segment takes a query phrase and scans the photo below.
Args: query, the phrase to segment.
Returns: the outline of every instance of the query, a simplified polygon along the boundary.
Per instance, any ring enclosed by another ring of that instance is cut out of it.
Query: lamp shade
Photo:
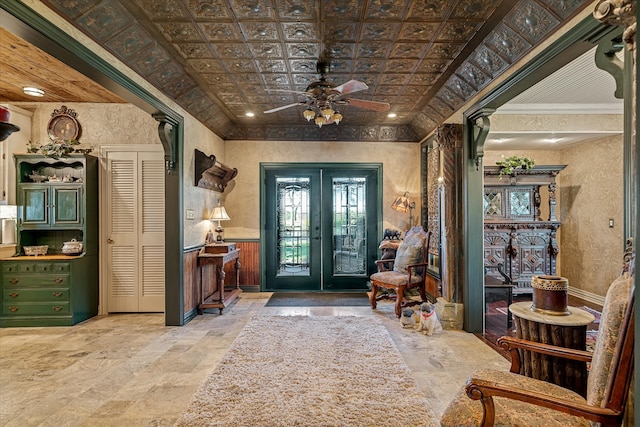
[[[404,213],[410,212],[411,207],[411,203],[409,199],[408,194],[406,191],[402,196],[398,196],[395,200],[391,206],[394,210]]]
[[[211,215],[210,220],[215,220],[219,221],[226,220],[230,220],[230,218],[227,213],[224,207],[222,206],[218,206],[214,207]]]

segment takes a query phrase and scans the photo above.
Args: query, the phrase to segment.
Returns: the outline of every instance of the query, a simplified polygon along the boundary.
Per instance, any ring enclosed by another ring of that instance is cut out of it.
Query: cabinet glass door
[[[63,187],[53,187],[52,189],[54,202],[52,215],[53,217],[52,225],[59,226],[80,225],[82,216],[80,199],[82,188],[79,186],[74,186],[67,184]]]
[[[23,186],[22,191],[22,216],[21,220],[23,225],[27,224],[36,225],[47,225],[49,222],[49,214],[48,207],[49,203],[48,198],[49,195],[48,186]]]

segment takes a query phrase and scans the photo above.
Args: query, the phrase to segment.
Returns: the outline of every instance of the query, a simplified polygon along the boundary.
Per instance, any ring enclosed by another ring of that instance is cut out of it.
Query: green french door
[[[266,291],[334,291],[367,290],[366,282],[374,267],[379,239],[379,220],[381,213],[378,179],[381,175],[381,165],[362,164],[336,165],[308,165],[262,164],[263,183],[262,206],[263,235],[261,240],[263,265],[262,289]]]

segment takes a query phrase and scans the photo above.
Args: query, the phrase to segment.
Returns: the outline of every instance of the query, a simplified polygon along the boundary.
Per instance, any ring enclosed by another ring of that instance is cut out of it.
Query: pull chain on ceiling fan
[[[317,70],[320,75],[319,81],[314,82],[309,85],[304,92],[273,89],[267,91],[276,92],[284,92],[295,93],[305,95],[307,99],[291,104],[264,111],[264,113],[272,113],[296,106],[301,105],[306,105],[307,107],[303,114],[304,118],[308,121],[314,120],[314,123],[320,127],[333,123],[338,124],[344,118],[338,109],[340,105],[351,105],[356,107],[374,111],[383,112],[389,110],[390,105],[387,103],[348,98],[343,97],[348,94],[368,89],[368,87],[363,81],[351,80],[341,85],[325,80],[330,68],[330,62],[320,60],[317,64]]]

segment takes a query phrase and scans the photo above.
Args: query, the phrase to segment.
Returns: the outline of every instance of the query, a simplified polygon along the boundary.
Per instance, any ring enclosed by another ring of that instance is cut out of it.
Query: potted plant
[[[503,175],[513,175],[516,169],[520,169],[527,170],[532,168],[535,164],[535,160],[525,157],[512,156],[510,157],[504,158],[500,161],[496,163],[500,167],[499,176],[501,180]]]

